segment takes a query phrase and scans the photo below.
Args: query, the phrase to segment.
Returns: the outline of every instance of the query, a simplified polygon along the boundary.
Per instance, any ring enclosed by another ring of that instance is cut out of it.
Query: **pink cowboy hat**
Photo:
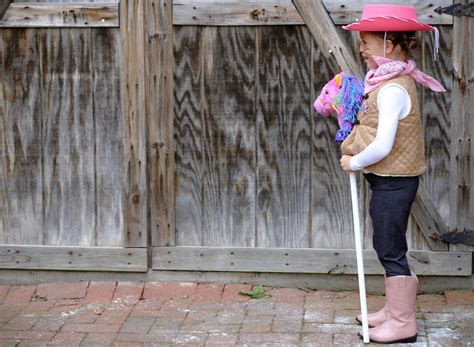
[[[368,4],[364,6],[361,19],[354,23],[344,26],[343,29],[354,31],[430,31],[434,29],[431,26],[418,20],[416,16],[416,9],[412,6],[406,6],[387,4]]]

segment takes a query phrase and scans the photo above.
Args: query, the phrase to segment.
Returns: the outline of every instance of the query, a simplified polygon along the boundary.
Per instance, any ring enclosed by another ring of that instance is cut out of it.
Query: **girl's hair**
[[[415,49],[418,45],[418,41],[416,35],[414,31],[403,31],[399,32],[387,32],[387,40],[391,40],[394,45],[399,45],[405,54],[409,54],[410,50]],[[384,39],[385,32],[374,32],[374,34]]]

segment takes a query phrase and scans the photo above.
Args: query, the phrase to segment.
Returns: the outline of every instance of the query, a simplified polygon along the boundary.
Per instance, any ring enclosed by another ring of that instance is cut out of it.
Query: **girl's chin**
[[[368,69],[373,69],[377,67],[377,65],[373,62],[367,59],[364,59],[364,61]]]

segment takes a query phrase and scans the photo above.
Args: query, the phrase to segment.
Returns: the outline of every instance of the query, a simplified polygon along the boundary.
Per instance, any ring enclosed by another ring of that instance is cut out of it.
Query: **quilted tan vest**
[[[400,120],[398,126],[393,148],[389,154],[380,161],[372,165],[365,167],[364,170],[382,176],[416,176],[421,174],[426,170],[424,142],[420,113],[415,83],[412,77],[406,75],[397,77],[388,81],[375,90],[368,94],[368,98],[363,102],[366,102],[366,107],[362,106],[357,116],[358,121],[351,133],[344,141],[341,146],[342,153],[348,155],[356,155],[366,148],[375,138],[377,130],[378,122],[377,96],[382,86],[387,83],[396,83],[404,87],[407,91],[411,100],[411,108],[409,114],[404,118]]]

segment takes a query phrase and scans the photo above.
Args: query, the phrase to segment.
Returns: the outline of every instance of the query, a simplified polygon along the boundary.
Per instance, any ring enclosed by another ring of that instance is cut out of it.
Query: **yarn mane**
[[[334,111],[336,111],[338,122],[340,129],[337,131],[335,139],[338,142],[342,142],[350,133],[356,121],[357,114],[361,106],[364,95],[364,87],[361,81],[356,77],[352,75],[347,75],[344,71],[338,74],[324,86],[319,97],[315,100],[314,105],[315,110],[323,116],[327,116]]]

